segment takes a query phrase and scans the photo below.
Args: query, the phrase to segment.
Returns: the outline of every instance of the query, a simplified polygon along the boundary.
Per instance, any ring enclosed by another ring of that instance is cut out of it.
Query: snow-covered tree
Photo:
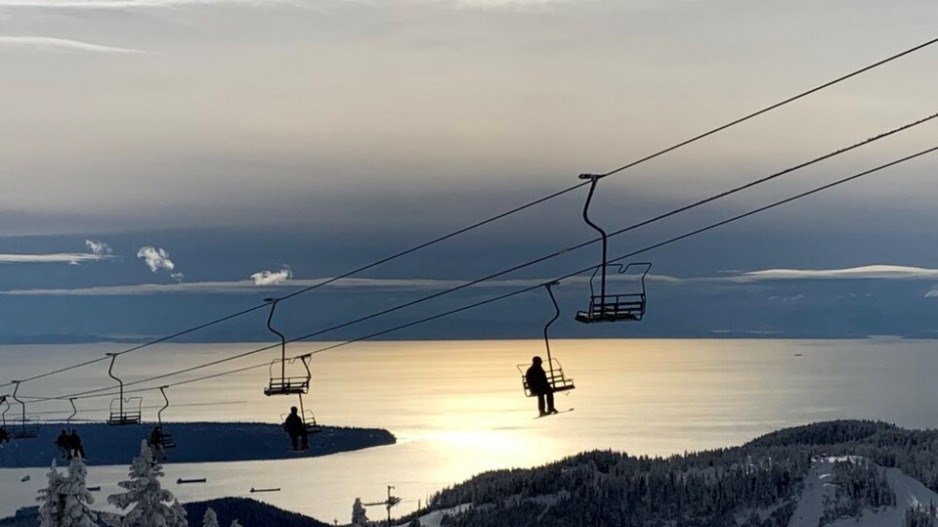
[[[64,512],[64,497],[61,492],[62,484],[66,481],[66,477],[58,471],[54,458],[50,470],[47,474],[48,484],[46,488],[39,491],[40,496],[36,499],[41,503],[39,511],[39,521],[40,527],[59,527],[63,524]]]
[[[108,496],[107,502],[122,510],[130,509],[123,515],[109,515],[104,517],[105,521],[114,527],[188,527],[185,511],[169,490],[162,489],[159,478],[164,476],[161,465],[154,460],[152,451],[145,440],[141,442],[140,456],[134,458],[131,465],[129,475],[131,479],[117,483],[125,492]]]
[[[242,527],[238,520],[236,519],[231,522],[230,527]]]
[[[202,527],[220,527],[217,516],[216,512],[209,506],[204,513]]]
[[[366,514],[366,510],[362,503],[360,498],[356,498],[353,506],[351,522],[352,526],[359,527],[367,526],[370,521]]]
[[[182,527],[188,527],[187,513],[185,509],[175,497],[171,508],[177,518],[179,518],[180,524],[178,524]]]
[[[97,527],[98,514],[91,510],[90,505],[94,503],[94,498],[87,489],[86,484],[87,469],[83,460],[79,455],[71,460],[67,478],[60,487],[60,491],[64,498],[64,506],[62,527]]]

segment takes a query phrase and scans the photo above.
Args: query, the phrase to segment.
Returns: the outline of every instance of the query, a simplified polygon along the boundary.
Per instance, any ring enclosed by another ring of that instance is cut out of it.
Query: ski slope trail
[[[938,504],[938,494],[928,488],[919,481],[905,474],[897,468],[885,468],[886,478],[896,497],[896,506],[880,508],[876,510],[864,509],[860,517],[845,517],[826,524],[827,527],[900,527],[903,523],[906,511],[910,506],[934,503]],[[817,527],[825,511],[825,497],[833,498],[835,490],[832,483],[834,458],[826,458],[816,463],[806,478],[804,489],[788,527]]]

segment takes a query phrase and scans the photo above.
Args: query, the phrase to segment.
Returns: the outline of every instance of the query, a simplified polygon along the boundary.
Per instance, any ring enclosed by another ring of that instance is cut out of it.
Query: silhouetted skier
[[[161,461],[165,461],[167,459],[163,444],[164,435],[160,426],[155,426],[149,435],[148,439],[148,443],[155,456]]]
[[[67,429],[62,429],[60,433],[57,437],[54,443],[57,447],[61,455],[63,460],[70,460],[72,457],[72,453],[70,445],[70,438]]]
[[[87,458],[84,450],[81,438],[78,434],[76,429],[72,429],[69,438],[69,446],[72,458],[77,456],[83,459]]]
[[[308,434],[304,423],[302,419],[298,414],[298,410],[295,406],[291,408],[291,413],[286,419],[283,425],[290,437],[293,451],[302,450],[309,449],[308,440]],[[301,447],[299,444],[299,438],[302,438]]]
[[[532,358],[532,364],[526,372],[525,377],[529,389],[533,394],[537,396],[539,413],[542,416],[552,413],[558,413],[554,406],[554,401],[553,390],[541,365],[543,360],[538,356]]]

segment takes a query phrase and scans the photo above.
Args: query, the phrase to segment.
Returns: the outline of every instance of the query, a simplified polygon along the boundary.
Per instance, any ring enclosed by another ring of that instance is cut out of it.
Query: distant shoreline
[[[761,340],[807,341],[812,340],[836,341],[871,340],[938,340],[938,334],[880,335],[791,335],[751,332],[715,332],[698,335],[632,335],[604,336],[585,338],[566,336],[561,333],[552,338],[558,340]],[[135,345],[145,343],[160,337],[144,338],[120,338],[110,339],[99,336],[15,338],[0,339],[0,346],[63,345],[86,344],[120,344]],[[373,340],[369,339],[371,343],[442,342],[506,341],[522,341],[543,340],[536,337],[515,335],[516,336],[461,337],[444,339],[436,338],[417,339],[409,338]],[[201,341],[195,340],[175,339],[173,343],[164,343],[160,345],[216,345],[249,343],[253,344],[270,343],[269,339],[248,339]],[[317,340],[303,340],[307,344],[343,342],[345,339]]]
[[[280,425],[263,423],[188,422],[184,423],[164,423],[164,430],[172,435],[178,447],[166,451],[169,463],[204,463],[285,459],[301,457],[316,457],[368,448],[396,444],[396,437],[387,430],[375,428],[354,428],[323,426],[322,431],[309,437],[310,450],[295,452],[290,449],[289,438]],[[125,465],[139,453],[140,443],[152,431],[153,423],[114,427],[101,423],[76,423],[68,426],[81,436],[89,465]],[[55,458],[60,466],[63,462],[54,442],[64,423],[41,424],[38,437],[33,439],[19,439],[0,445],[0,468],[29,468],[48,467]]]

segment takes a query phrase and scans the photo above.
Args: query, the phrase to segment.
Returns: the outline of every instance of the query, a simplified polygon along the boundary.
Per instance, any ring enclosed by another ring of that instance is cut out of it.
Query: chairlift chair
[[[0,414],[0,428],[4,433],[0,438],[0,444],[11,439],[9,432],[7,428],[6,418],[5,417],[11,406],[7,399],[8,395],[0,396],[0,404],[4,405],[3,411]]]
[[[166,395],[165,390],[168,386],[162,386],[159,388],[164,400],[164,405],[158,412],[158,428],[160,436],[160,446],[164,449],[170,449],[178,447],[173,437],[171,434],[165,432],[161,417],[162,412],[168,408],[170,403]]]
[[[551,356],[551,351],[549,337],[549,327],[560,317],[560,309],[552,290],[552,286],[559,285],[559,281],[554,281],[549,283],[543,284],[549,295],[555,310],[553,317],[544,325],[543,332],[547,356],[547,369],[546,374],[549,385],[550,384],[552,392],[561,392],[571,390],[575,388],[573,380],[565,377],[562,367],[559,361]],[[537,396],[531,390],[528,384],[526,373],[527,364],[521,364],[516,366],[521,374],[523,388],[524,392],[527,397],[532,397]]]
[[[136,425],[140,424],[142,420],[142,397],[134,397],[124,398],[123,381],[113,374],[113,369],[118,353],[108,353],[111,359],[108,375],[119,383],[119,397],[112,400],[110,406],[110,410],[107,424],[113,426]]]
[[[314,413],[310,410],[305,409],[302,394],[298,394],[300,407],[298,415],[301,417],[307,434],[309,435],[321,432],[322,428],[317,422],[315,418]],[[289,415],[286,414],[281,414],[280,418],[283,423]]]
[[[619,273],[624,273],[635,267],[643,270],[640,279],[641,289],[621,294],[607,294],[607,269],[609,265],[607,258],[608,236],[606,232],[589,218],[589,209],[598,181],[603,176],[594,174],[581,174],[579,179],[590,179],[590,188],[582,214],[584,221],[601,235],[601,260],[590,279],[590,285],[591,295],[588,309],[584,311],[578,311],[575,317],[577,321],[584,323],[627,321],[640,321],[644,317],[646,306],[646,296],[644,279],[651,267],[651,263],[634,263],[623,266],[619,264],[612,264],[617,267]],[[600,282],[598,295],[594,287],[594,280],[598,273],[600,277]]]
[[[38,424],[30,422],[26,417],[26,403],[18,398],[17,394],[21,381],[11,381],[15,387],[11,397],[15,401],[21,405],[22,409],[22,417],[19,425],[8,431],[10,435],[13,439],[29,439],[38,437],[38,433],[39,429]]]
[[[263,300],[270,303],[271,307],[267,322],[268,329],[279,337],[281,342],[281,359],[272,361],[270,368],[270,383],[264,390],[265,396],[282,395],[300,395],[308,393],[311,376],[308,363],[310,356],[306,355],[299,357],[304,367],[306,376],[287,376],[286,368],[288,362],[292,364],[296,359],[286,359],[286,342],[285,335],[272,327],[272,319],[279,299],[267,298]]]
[[[606,266],[597,267],[590,279],[590,285],[591,297],[588,309],[584,311],[578,311],[575,318],[578,322],[588,323],[604,321],[608,322],[623,321],[641,321],[645,314],[646,304],[645,278],[653,264],[646,262],[637,262],[626,265],[613,264],[617,269],[617,274],[629,274],[632,269],[640,270],[637,281],[639,286],[630,292],[618,294],[595,294],[594,281],[597,273]]]

